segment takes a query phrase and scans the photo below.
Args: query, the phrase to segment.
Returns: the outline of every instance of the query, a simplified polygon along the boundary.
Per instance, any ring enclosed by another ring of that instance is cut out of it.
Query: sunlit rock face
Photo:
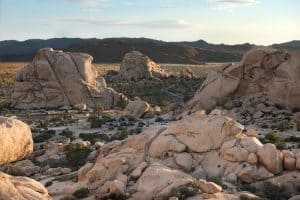
[[[168,77],[168,75],[164,70],[160,68],[160,66],[153,61],[147,56],[146,56],[140,52],[136,51],[132,51],[132,52],[126,54],[123,59],[122,62],[120,69],[120,76],[122,79],[129,80],[149,79],[154,78],[163,78]]]
[[[201,109],[204,109],[210,111],[218,105],[223,105],[229,100],[239,97],[251,94],[258,94],[263,96],[275,103],[292,108],[300,108],[300,65],[296,58],[292,57],[288,52],[266,47],[255,47],[244,55],[242,61],[238,63],[228,64],[210,72],[207,78],[192,100],[188,103],[188,107],[194,111]]]
[[[63,106],[72,106],[79,107],[84,104],[89,107],[101,106],[107,108],[117,106],[127,99],[122,94],[116,93],[113,89],[107,88],[104,78],[97,78],[97,74],[92,64],[93,59],[90,55],[81,53],[73,53],[58,51],[48,48],[39,50],[32,62],[17,73],[12,98],[13,104],[16,108],[47,108]]]

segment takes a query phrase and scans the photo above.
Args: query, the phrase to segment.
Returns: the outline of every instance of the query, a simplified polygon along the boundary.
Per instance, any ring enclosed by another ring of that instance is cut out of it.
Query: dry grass
[[[206,77],[209,71],[210,70],[218,66],[222,65],[222,63],[210,63],[202,65],[178,64],[160,64],[160,65],[163,69],[169,73],[176,75],[181,73],[187,69],[190,68],[197,77]],[[29,63],[19,62],[0,62],[0,82],[3,83],[10,83],[14,82],[14,77],[17,71],[21,69],[23,67]],[[119,71],[120,67],[120,63],[95,63],[92,65],[94,65],[97,71],[100,75],[105,75],[107,71],[111,70],[118,71]]]
[[[13,83],[15,79],[15,75],[17,71],[18,71],[23,67],[29,63],[17,62],[0,62],[0,82],[1,84],[6,83]]]
[[[202,78],[206,77],[209,71],[221,65],[223,65],[223,63],[209,63],[201,65],[181,64],[160,64],[161,68],[165,70],[167,72],[171,74],[178,75],[180,74],[189,68],[190,68],[195,75],[196,76]],[[101,75],[105,75],[106,72],[110,70],[119,71],[120,67],[120,63],[97,63],[99,64],[94,64],[98,73]]]

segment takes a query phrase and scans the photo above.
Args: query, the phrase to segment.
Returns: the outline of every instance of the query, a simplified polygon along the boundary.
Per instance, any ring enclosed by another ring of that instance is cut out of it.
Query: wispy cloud
[[[230,10],[239,6],[249,6],[254,5],[260,2],[258,1],[260,0],[207,0],[208,2],[216,4],[216,7],[214,7],[218,10]]]
[[[74,3],[79,4],[87,8],[92,9],[93,9],[105,6],[108,2],[108,0],[65,0],[70,3]]]
[[[139,21],[119,20],[107,20],[87,19],[63,19],[59,21],[64,21],[70,23],[76,23],[91,24],[101,26],[111,26],[111,27],[115,26],[134,27],[141,28],[145,28],[170,29],[183,29],[199,27],[199,25],[196,25],[188,22],[184,20],[163,20],[143,21]]]

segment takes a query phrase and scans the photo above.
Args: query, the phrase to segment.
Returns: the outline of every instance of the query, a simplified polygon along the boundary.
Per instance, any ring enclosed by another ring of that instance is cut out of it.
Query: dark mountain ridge
[[[205,62],[231,62],[240,60],[243,54],[255,45],[247,43],[234,45],[218,44],[212,44],[202,40],[191,42],[186,41],[180,42],[167,42],[159,40],[155,40],[146,38],[109,38],[103,39],[91,38],[87,39],[75,38],[54,38],[45,40],[39,39],[34,39],[23,41],[10,40],[0,41],[0,61],[31,61],[36,52],[40,49],[46,47],[50,47],[54,49],[59,49],[65,51],[90,53],[94,58],[94,62],[120,62],[125,53],[133,50],[137,50],[149,56],[157,62],[164,63],[176,63],[197,64]],[[281,48],[291,50],[300,50],[300,41],[294,41],[271,45],[276,48]]]

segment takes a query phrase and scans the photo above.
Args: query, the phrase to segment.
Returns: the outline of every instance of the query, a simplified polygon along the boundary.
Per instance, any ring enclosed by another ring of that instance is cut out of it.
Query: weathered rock
[[[146,102],[139,99],[133,101],[130,101],[124,111],[124,115],[126,115],[131,116],[136,118],[140,118],[149,110],[151,106]]]
[[[33,143],[31,131],[28,125],[20,121],[13,118],[0,117],[0,165],[6,164],[7,163],[16,161],[28,157],[33,151]]]
[[[161,135],[163,136],[158,136],[158,138],[152,142],[152,143],[149,149],[149,155],[153,157],[163,157],[166,153],[170,151],[177,152],[179,153],[184,151],[186,148],[186,146],[180,142],[174,136],[170,135],[165,135],[167,136]]]
[[[63,143],[59,143],[53,142],[52,141],[44,145],[45,151],[41,156],[36,157],[36,161],[41,162],[43,162],[49,160],[57,160],[63,158],[65,156],[64,153],[64,145]]]
[[[258,161],[256,154],[252,153],[250,153],[247,159],[247,162],[251,164],[256,164]]]
[[[192,166],[193,160],[191,155],[187,153],[181,153],[175,156],[176,165],[177,164],[184,170],[188,172],[190,171]]]
[[[296,159],[296,169],[300,170],[300,153],[298,153],[295,155]]]
[[[39,172],[41,168],[39,166],[35,166],[30,160],[24,160],[14,163],[10,164],[5,168],[7,168],[6,173],[7,173],[19,176],[30,176],[35,174]]]
[[[250,183],[257,181],[266,179],[275,176],[267,170],[262,166],[253,165],[246,163],[242,163],[236,168],[234,172],[237,176],[240,179],[245,182]]]
[[[201,190],[206,193],[212,194],[217,193],[222,191],[222,187],[216,184],[217,183],[209,182],[205,181],[207,180],[200,179],[199,181],[199,185]]]
[[[196,152],[208,152],[206,151],[217,149],[221,147],[221,145],[225,138],[233,138],[243,130],[243,126],[228,118],[215,115],[202,116],[195,115],[189,116],[180,121],[170,124],[168,128],[164,131],[163,135],[173,135],[181,142],[187,146],[189,150]]]
[[[139,178],[144,170],[147,166],[147,163],[145,162],[143,162],[140,164],[139,165],[130,175],[131,177],[135,179]]]
[[[196,111],[202,109],[209,111],[213,109],[218,105],[222,105],[230,99],[247,95],[259,93],[274,102],[291,108],[300,108],[300,99],[300,82],[299,65],[295,64],[291,55],[284,51],[273,49],[269,47],[255,47],[245,54],[241,62],[223,66],[209,73],[205,81],[195,95],[193,99],[188,102],[187,107],[193,111]],[[265,113],[259,111],[254,114],[254,118],[259,118]]]
[[[223,156],[223,159],[234,162],[239,162],[246,161],[249,155],[249,153],[246,149],[242,148],[239,146],[234,146],[234,147],[226,149],[223,151],[221,151],[221,155]]]
[[[296,196],[291,197],[289,200],[300,200],[300,195],[296,195]]]
[[[285,172],[282,174],[266,180],[264,180],[257,182],[252,183],[251,186],[255,187],[255,188],[259,189],[263,188],[264,184],[267,182],[274,184],[279,185],[283,188],[284,188],[284,191],[291,196],[298,195],[300,195],[300,192],[296,189],[300,187],[300,173],[297,171],[292,171],[290,172]]]
[[[289,170],[295,170],[296,168],[296,156],[292,152],[287,150],[283,150],[282,152],[283,156],[283,165],[284,169]]]
[[[50,168],[45,171],[44,174],[54,177],[52,176],[58,176],[63,174],[67,174],[72,172],[72,170],[68,168],[56,167],[58,168]]]
[[[161,69],[159,65],[152,61],[149,57],[144,55],[140,52],[136,51],[132,51],[132,52],[126,54],[123,59],[122,62],[120,69],[120,73],[119,74],[122,79],[131,80],[148,79],[156,77],[157,78],[163,78],[168,76],[168,75],[165,71]]]
[[[51,198],[48,194],[47,190],[46,189],[43,185],[37,182],[32,179],[25,177],[14,177],[0,172],[0,199],[7,200],[50,200]]]
[[[275,145],[270,143],[266,144],[264,144],[264,146],[259,149],[257,153],[259,161],[263,166],[271,172],[275,174],[276,174],[280,173],[283,169],[282,162],[282,153],[277,150]]]
[[[154,163],[147,168],[143,174],[138,180],[136,184],[137,184],[137,192],[133,195],[133,199],[143,199],[147,200],[166,197],[170,192],[172,188],[174,188],[187,185],[192,183],[194,181],[190,175],[186,174],[181,171],[169,168],[157,163]]]
[[[41,49],[36,55],[32,63],[26,66],[17,74],[12,97],[13,104],[15,107],[24,109],[31,108],[45,108],[63,106],[72,106],[85,105],[91,107],[100,106],[104,108],[108,108],[121,105],[127,100],[124,95],[116,93],[113,89],[107,88],[102,82],[98,82],[97,78],[97,74],[91,63],[93,58],[89,55],[80,53],[71,53],[59,51],[55,51],[49,48]]]
[[[240,144],[243,148],[245,148],[248,152],[252,153],[256,153],[258,150],[258,149],[262,147],[264,145],[255,137],[245,137],[241,139]]]

